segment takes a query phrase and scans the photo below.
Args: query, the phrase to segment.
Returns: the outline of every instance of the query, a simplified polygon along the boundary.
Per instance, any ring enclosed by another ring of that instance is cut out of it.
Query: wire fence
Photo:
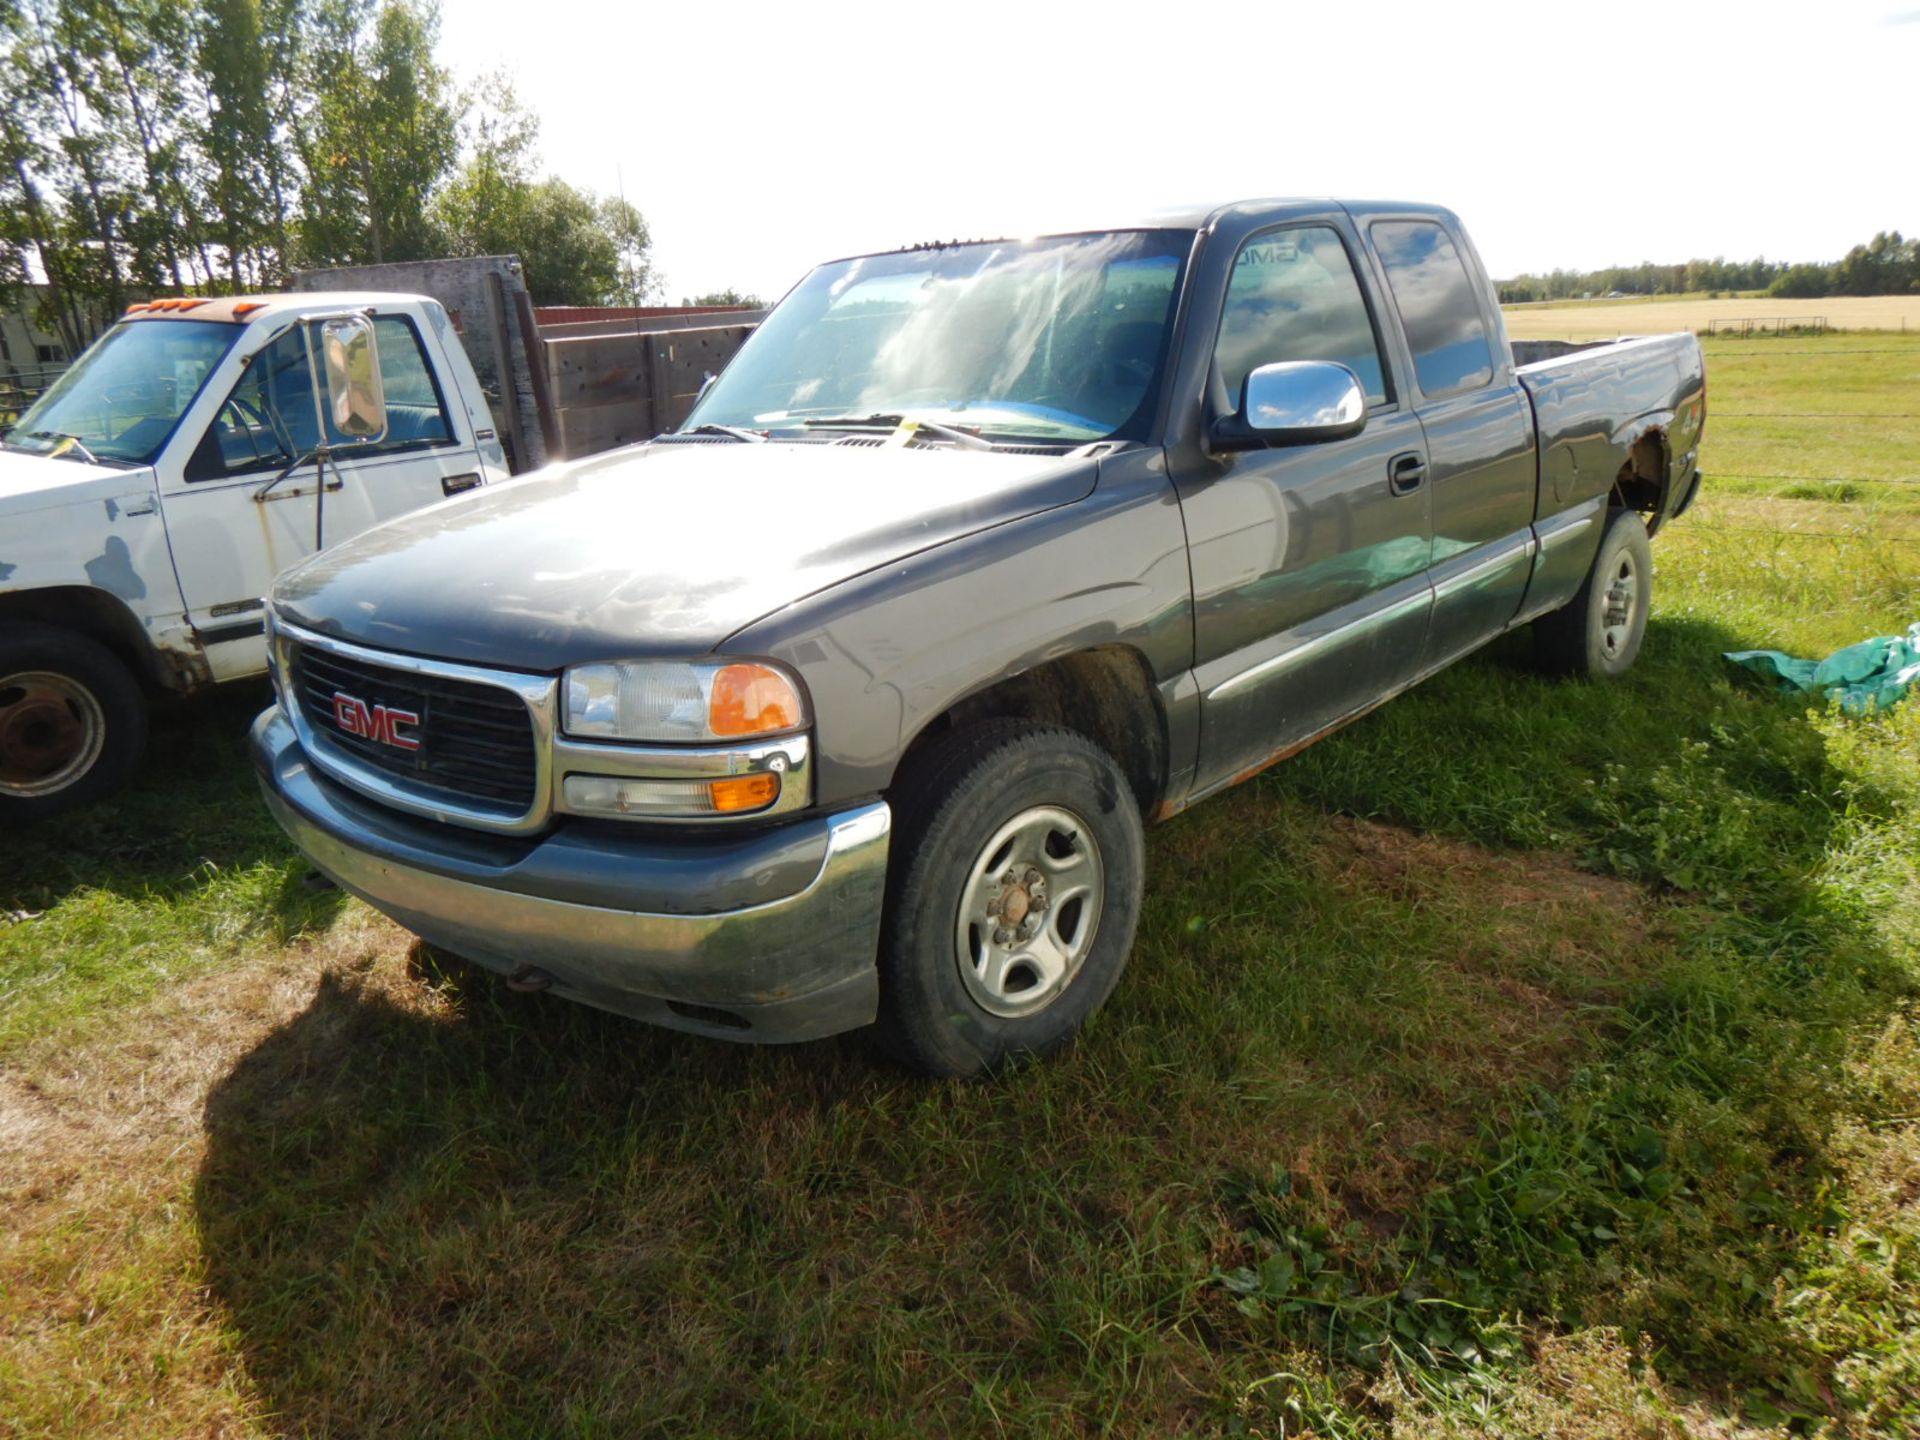
[[[1920,486],[1920,476],[1907,476],[1900,474],[1778,474],[1770,470],[1721,470],[1717,468],[1701,467],[1718,480],[1792,480],[1808,486]]]
[[[1912,347],[1888,347],[1838,349],[1832,348],[1797,350],[1770,347],[1750,350],[1716,350],[1712,353],[1716,359],[1735,356],[1821,356],[1900,353],[1912,355],[1917,353]]]
[[[11,427],[42,393],[54,383],[67,367],[61,365],[17,370],[7,374],[0,374],[0,432]]]
[[[1877,529],[1836,530],[1726,523],[1698,516],[1674,533],[1719,534],[1766,536],[1778,541],[1791,540],[1911,548],[1920,546],[1920,535],[1891,535]],[[1708,479],[1780,482],[1808,485],[1920,486],[1920,474],[1901,476],[1865,476],[1723,470],[1705,465]],[[1709,426],[1725,421],[1779,420],[1783,421],[1820,420],[1887,421],[1920,419],[1920,411],[1764,411],[1709,409]],[[1841,349],[1797,348],[1761,348],[1713,351],[1713,362],[1743,357],[1816,359],[1831,356],[1904,354],[1920,358],[1920,351],[1903,346],[1866,346]]]
[[[1709,335],[1732,334],[1747,336],[1758,334],[1831,333],[1825,315],[1810,316],[1788,316],[1714,317],[1709,319],[1705,333]]]
[[[1705,520],[1695,523],[1690,518],[1688,529],[1712,532],[1723,531],[1746,534],[1758,534],[1781,538],[1819,539],[1920,545],[1920,535],[1888,535],[1875,531],[1863,529],[1837,531],[1821,530],[1809,530],[1793,527],[1752,526]]]

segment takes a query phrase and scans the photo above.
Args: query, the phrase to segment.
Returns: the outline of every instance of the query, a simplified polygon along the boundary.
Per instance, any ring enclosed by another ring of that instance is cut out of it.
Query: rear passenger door
[[[1428,450],[1433,532],[1431,577],[1435,595],[1422,669],[1438,668],[1502,630],[1517,615],[1531,573],[1536,480],[1535,435],[1530,405],[1514,380],[1507,345],[1488,289],[1463,239],[1437,214],[1389,215],[1360,213],[1359,218],[1398,316],[1411,358],[1413,400]]]
[[[1425,461],[1419,424],[1399,393],[1360,274],[1354,237],[1343,215],[1261,228],[1233,248],[1227,277],[1211,270],[1196,291],[1224,297],[1195,302],[1220,306],[1211,365],[1209,410],[1216,416],[1237,408],[1243,377],[1261,364],[1306,360],[1337,361],[1356,373],[1369,398],[1365,429],[1348,439],[1212,455],[1175,469],[1187,529],[1195,602],[1196,677],[1203,696],[1198,788],[1216,788],[1370,705],[1413,677],[1421,658],[1430,602],[1426,490],[1402,478]]]

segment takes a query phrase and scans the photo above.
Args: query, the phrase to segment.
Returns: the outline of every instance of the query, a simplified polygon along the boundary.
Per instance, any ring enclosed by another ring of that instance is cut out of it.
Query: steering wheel
[[[282,454],[291,454],[290,449],[277,426],[252,403],[235,394],[229,396],[222,406],[215,423],[230,410],[244,423],[230,428],[246,434],[255,462],[271,458],[262,454],[256,437],[261,431],[271,435]]]

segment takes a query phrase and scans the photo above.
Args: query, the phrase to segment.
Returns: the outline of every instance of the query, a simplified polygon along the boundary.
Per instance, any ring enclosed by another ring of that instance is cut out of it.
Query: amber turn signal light
[[[709,791],[711,805],[715,812],[728,813],[761,809],[773,803],[779,794],[781,781],[777,773],[762,773],[752,775],[718,780],[711,783]]]
[[[794,681],[770,667],[748,663],[727,664],[714,674],[710,693],[708,722],[710,731],[719,738],[763,734],[798,728],[803,722],[804,709]],[[719,806],[715,808],[747,808]]]

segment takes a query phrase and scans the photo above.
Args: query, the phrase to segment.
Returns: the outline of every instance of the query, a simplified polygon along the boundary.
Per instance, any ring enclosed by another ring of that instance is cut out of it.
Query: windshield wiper
[[[50,458],[63,458],[69,451],[77,451],[80,457],[88,463],[97,465],[102,463],[88,448],[79,436],[64,432],[36,431],[27,433],[27,439],[47,439],[70,442],[67,450],[55,450],[51,447],[43,453]]]
[[[801,422],[805,428],[839,429],[898,428],[909,425],[916,431],[921,431],[969,449],[994,450],[997,446],[982,436],[939,423],[902,414],[878,413],[860,417],[853,416],[808,418]]]
[[[725,424],[703,423],[687,431],[679,433],[698,435],[702,434],[728,436],[738,440],[753,443],[765,443],[768,437],[763,433]]]

